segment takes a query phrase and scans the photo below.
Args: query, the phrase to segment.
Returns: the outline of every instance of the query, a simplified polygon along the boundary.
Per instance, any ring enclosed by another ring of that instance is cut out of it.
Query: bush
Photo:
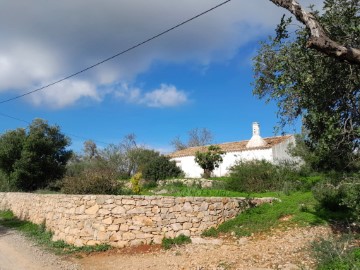
[[[122,184],[116,180],[117,176],[112,169],[104,166],[94,166],[86,168],[78,174],[73,176],[67,176],[63,179],[61,191],[67,194],[121,194]]]
[[[341,186],[331,183],[331,181],[327,180],[316,184],[312,190],[314,196],[317,201],[319,201],[320,205],[324,208],[333,211],[346,210],[346,207],[342,205],[342,200],[344,196]]]
[[[298,181],[299,176],[295,168],[288,164],[275,165],[265,160],[253,160],[255,161],[239,162],[230,169],[230,177],[226,184],[227,189],[242,192],[257,192],[278,191],[283,189],[286,182],[286,189],[298,189],[300,184]]]
[[[143,186],[143,188],[147,190],[156,188],[158,186],[157,182],[153,181],[144,181]]]
[[[360,179],[358,175],[354,175],[349,177],[342,177],[339,183],[338,179],[334,184],[334,180],[327,180],[319,183],[313,188],[313,192],[314,196],[319,202],[321,206],[327,209],[334,211],[340,211],[349,210],[355,220],[360,220]]]
[[[347,207],[351,212],[351,213],[356,220],[360,221],[360,181],[359,177],[354,177],[346,179],[342,184],[343,188],[344,197],[341,204]]]
[[[130,180],[131,184],[132,191],[136,194],[140,194],[141,189],[140,182],[142,178],[142,173],[136,173],[136,174],[132,176]]]
[[[318,241],[312,243],[312,247],[314,254],[314,256],[317,260],[318,264],[317,269],[322,270],[337,270],[360,269],[360,248],[355,248],[353,244],[354,240],[352,235],[344,235],[338,238],[326,239],[321,239]]]
[[[161,179],[165,179],[169,178],[178,177],[182,172],[182,170],[176,165],[175,161],[170,161],[168,157],[164,156],[158,156],[160,157],[154,158],[144,165],[142,172],[144,179],[150,181],[157,181]]]

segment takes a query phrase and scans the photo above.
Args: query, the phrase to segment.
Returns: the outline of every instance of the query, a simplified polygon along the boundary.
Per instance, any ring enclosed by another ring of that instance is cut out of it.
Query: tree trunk
[[[212,171],[208,169],[204,169],[204,172],[203,177],[206,179],[210,178],[211,176]]]

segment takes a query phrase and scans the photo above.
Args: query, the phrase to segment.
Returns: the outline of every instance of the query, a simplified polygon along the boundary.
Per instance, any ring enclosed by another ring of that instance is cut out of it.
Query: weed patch
[[[189,243],[191,243],[191,241],[190,237],[186,236],[182,234],[177,237],[173,238],[163,238],[162,243],[162,247],[165,249],[170,249],[172,246],[177,245],[181,245]]]

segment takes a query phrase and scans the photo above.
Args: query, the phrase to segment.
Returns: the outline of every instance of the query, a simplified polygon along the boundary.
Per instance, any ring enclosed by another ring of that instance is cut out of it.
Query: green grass
[[[165,196],[186,197],[272,197],[276,197],[280,194],[276,192],[260,193],[249,193],[232,191],[221,189],[208,189],[182,185],[167,185],[159,189],[164,189],[168,191],[167,194],[161,194]],[[146,195],[150,195],[148,191]]]
[[[53,252],[57,254],[68,254],[82,252],[88,253],[93,252],[110,250],[111,246],[104,244],[93,246],[75,247],[77,246],[67,244],[63,241],[52,241],[52,233],[46,230],[44,225],[39,225],[26,221],[22,221],[15,217],[11,211],[0,211],[0,226],[11,229],[14,229],[22,233],[34,241],[39,245],[48,249]]]
[[[274,202],[271,204],[264,204],[260,206],[246,210],[235,218],[220,225],[217,229],[213,228],[208,230],[203,233],[203,236],[217,236],[221,233],[226,233],[233,232],[238,236],[248,236],[255,233],[268,231],[273,228],[277,228],[293,226],[301,226],[325,224],[327,219],[318,215],[316,209],[317,203],[311,192],[301,193],[303,192],[297,192],[289,195],[279,194],[277,196],[282,202]]]
[[[168,238],[164,237],[162,240],[162,247],[165,249],[170,249],[172,246],[177,245],[183,245],[187,243],[191,243],[191,241],[190,237],[186,236],[182,234],[174,238]]]

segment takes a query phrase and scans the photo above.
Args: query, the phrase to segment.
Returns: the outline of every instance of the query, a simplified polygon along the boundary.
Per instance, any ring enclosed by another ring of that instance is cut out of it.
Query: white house
[[[261,138],[260,133],[260,127],[258,123],[254,121],[253,126],[253,135],[250,140],[217,144],[225,153],[223,156],[223,161],[218,168],[215,169],[213,173],[216,176],[222,176],[227,175],[231,166],[235,164],[236,161],[257,160],[265,160],[274,163],[286,161],[296,161],[296,158],[292,157],[288,152],[288,148],[290,144],[295,144],[295,139],[293,135],[278,136],[265,138]],[[201,146],[199,147],[192,147],[177,151],[169,155],[171,159],[175,161],[178,166],[185,172],[186,177],[199,178],[203,173],[203,169],[194,161],[196,151],[204,152],[207,151],[208,146]]]

